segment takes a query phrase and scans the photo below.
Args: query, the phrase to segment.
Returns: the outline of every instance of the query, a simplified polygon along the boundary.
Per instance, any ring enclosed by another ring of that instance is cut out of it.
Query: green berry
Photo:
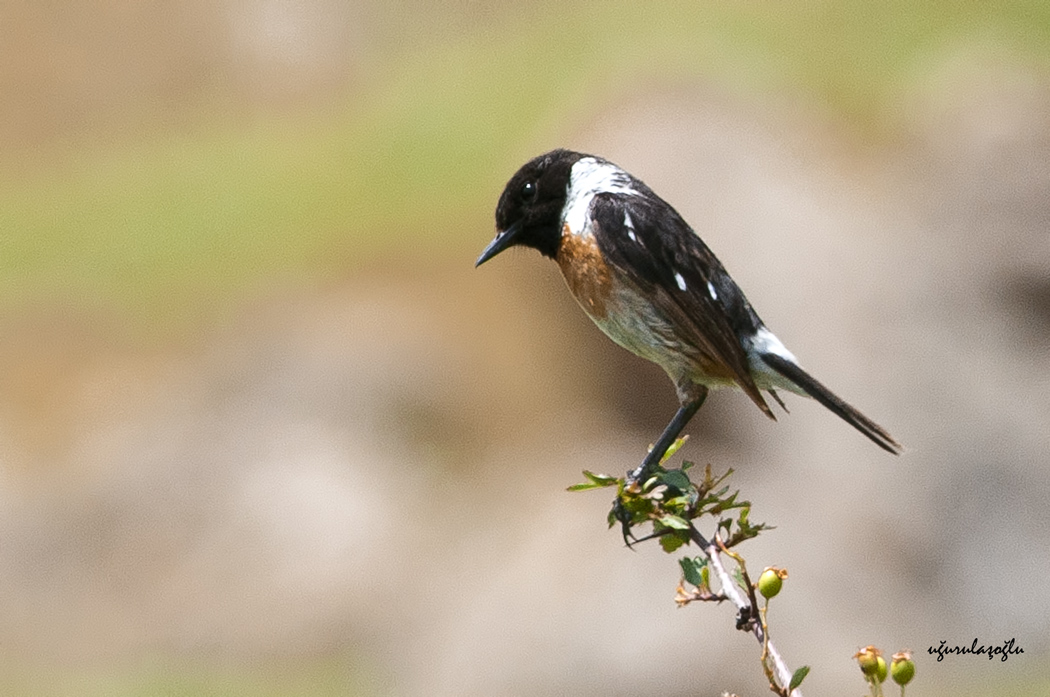
[[[878,675],[879,671],[879,665],[881,658],[881,652],[874,646],[869,645],[855,654],[854,657],[857,661],[864,675],[870,677],[874,677]],[[885,675],[885,662],[882,660],[883,666],[883,680]]]
[[[780,592],[783,584],[783,579],[787,577],[787,571],[773,567],[769,567],[763,571],[757,583],[757,587],[762,596],[767,599],[774,597]]]
[[[880,654],[877,658],[877,665],[876,676],[879,683],[883,683],[885,681],[888,674],[888,668],[885,660]]]
[[[902,686],[908,684],[914,676],[915,670],[914,662],[912,661],[910,652],[903,651],[896,654],[892,657],[891,672],[894,682]]]

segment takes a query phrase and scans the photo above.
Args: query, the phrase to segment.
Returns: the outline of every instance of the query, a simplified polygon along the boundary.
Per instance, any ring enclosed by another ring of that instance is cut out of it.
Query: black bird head
[[[554,150],[531,160],[519,169],[508,182],[499,200],[496,212],[496,236],[479,257],[474,265],[478,266],[510,247],[517,245],[535,248],[547,257],[554,258],[558,250],[562,233],[560,220],[566,201],[572,166],[584,155],[566,150]]]

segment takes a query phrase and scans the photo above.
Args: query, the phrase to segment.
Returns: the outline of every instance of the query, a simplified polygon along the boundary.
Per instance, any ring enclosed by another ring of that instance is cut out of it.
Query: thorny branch
[[[693,527],[690,535],[704,553],[719,579],[722,591],[738,609],[741,618],[746,618],[752,632],[760,644],[764,646],[774,664],[780,684],[784,686],[789,685],[793,674],[784,661],[771,640],[767,639],[762,623],[758,618],[758,612],[753,587],[747,600],[743,597],[735,581],[722,564],[717,534],[713,543],[708,541]],[[801,690],[797,688],[789,693],[794,697],[803,697]]]
[[[681,584],[675,601],[682,605],[695,601],[731,601],[738,609],[736,628],[753,633],[762,648],[761,664],[771,690],[781,697],[803,697],[797,686],[805,676],[808,667],[792,673],[768,636],[765,612],[761,610],[743,558],[730,549],[769,528],[765,525],[749,522],[750,502],[738,499],[739,492],[730,493],[724,482],[732,470],[716,477],[707,465],[700,477],[694,479],[689,471],[694,466],[686,461],[680,469],[664,470],[663,461],[649,472],[649,478],[644,482],[584,471],[587,481],[569,488],[575,491],[616,486],[617,496],[608,520],[611,527],[619,523],[627,546],[655,538],[668,554],[690,543],[698,545],[705,560],[685,558],[680,561],[685,579],[696,590],[687,592]],[[709,540],[695,526],[696,519],[709,515],[718,521],[713,537]],[[721,556],[724,552],[736,562],[739,576],[735,577],[726,570]],[[652,524],[652,533],[636,538],[632,531],[642,524]],[[720,593],[713,592],[709,584],[709,569],[713,569],[721,587]],[[664,461],[682,444],[680,439],[669,449]],[[796,687],[791,689],[792,680],[797,676]]]

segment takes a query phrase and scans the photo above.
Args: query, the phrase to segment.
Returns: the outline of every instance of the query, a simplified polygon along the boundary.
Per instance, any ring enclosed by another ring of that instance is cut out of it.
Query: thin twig
[[[716,543],[707,541],[696,529],[692,527],[690,534],[694,542],[698,544],[714,569],[722,587],[722,591],[739,610],[744,613],[757,613],[757,608],[752,609],[750,600],[743,597],[735,581],[722,564],[720,557],[720,551]],[[768,648],[769,655],[775,665],[777,674],[782,685],[788,687],[792,678],[792,672],[783,660],[772,641],[767,641],[761,623],[756,616],[756,621],[752,623],[752,632],[760,644]],[[789,693],[794,697],[803,697],[800,689],[797,688]]]

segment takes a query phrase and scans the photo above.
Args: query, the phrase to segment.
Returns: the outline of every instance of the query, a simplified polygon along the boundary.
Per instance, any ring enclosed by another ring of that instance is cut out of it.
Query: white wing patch
[[[635,233],[635,229],[632,218],[626,209],[624,212],[624,224],[628,232],[628,237],[635,242],[641,244]]]
[[[718,295],[715,288],[712,283],[708,280],[707,285],[708,293],[713,300],[718,300]]]
[[[685,280],[680,273],[676,272],[674,275],[678,286],[682,291],[687,291],[687,286]]]
[[[786,359],[791,362],[797,363],[797,359],[784,345],[776,336],[765,327],[761,326],[758,330],[751,338],[751,348],[758,353],[771,353]]]
[[[563,225],[568,224],[571,233],[577,235],[589,235],[590,231],[589,209],[595,195],[603,193],[635,194],[639,193],[631,186],[631,177],[623,170],[611,163],[586,156],[577,161],[571,169],[569,187],[565,205],[562,211],[561,220]],[[633,227],[633,222],[627,226],[629,230]]]
[[[761,358],[761,354],[768,353],[775,354],[797,365],[797,359],[772,332],[762,325],[755,334],[751,336],[747,350],[751,375],[760,389],[784,389],[805,396],[809,396],[800,387],[768,366]]]

